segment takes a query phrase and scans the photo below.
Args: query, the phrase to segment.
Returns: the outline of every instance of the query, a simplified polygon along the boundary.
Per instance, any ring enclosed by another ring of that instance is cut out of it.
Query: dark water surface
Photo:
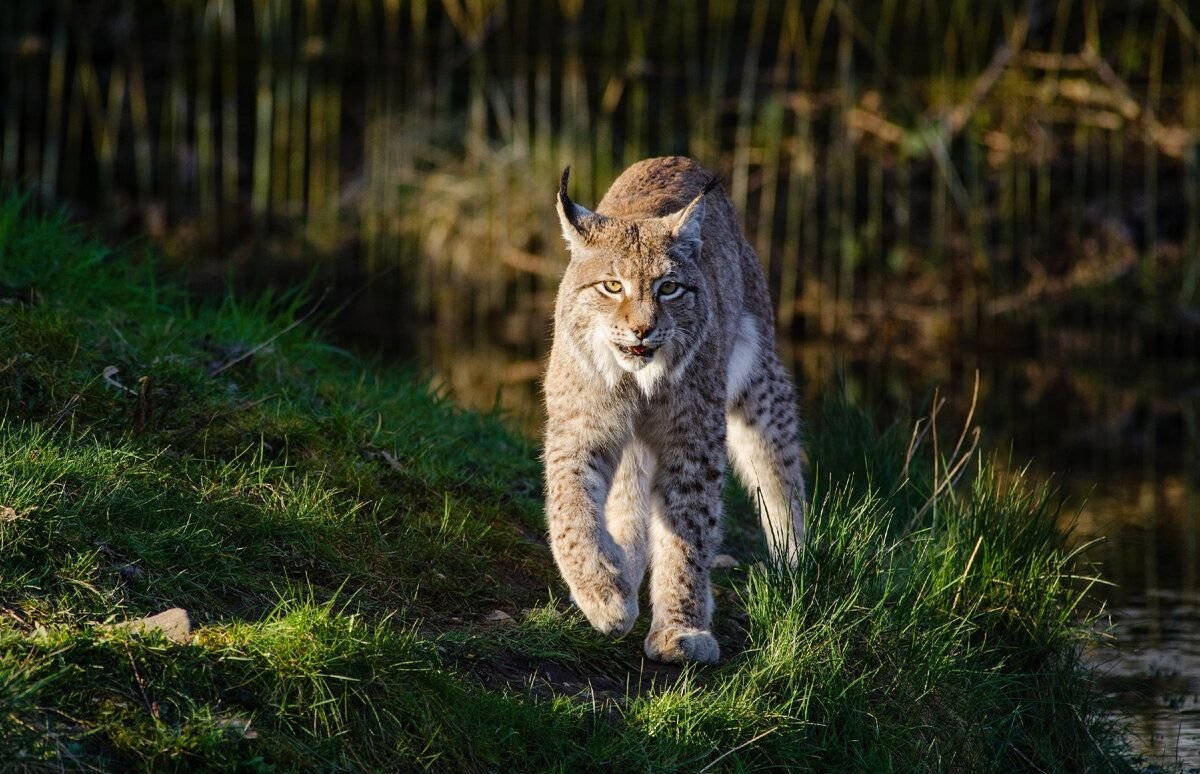
[[[1185,767],[1200,766],[1200,448],[1200,363],[1177,358],[1160,359],[1136,353],[1099,357],[1084,335],[1052,349],[1021,354],[972,351],[951,346],[937,352],[914,352],[897,346],[884,351],[858,343],[781,341],[783,354],[796,376],[804,412],[814,417],[825,394],[840,390],[870,409],[880,424],[925,413],[936,388],[947,401],[939,420],[956,435],[969,408],[976,368],[981,376],[975,423],[982,428],[985,448],[1010,453],[1013,470],[1028,464],[1032,479],[1052,482],[1067,498],[1063,527],[1075,545],[1096,541],[1085,553],[1110,584],[1095,587],[1095,604],[1103,607],[1104,639],[1086,654],[1100,668],[1103,689],[1113,698],[1113,712],[1129,716],[1134,748],[1153,761],[1183,760]],[[448,326],[407,327],[380,302],[348,308],[334,332],[348,346],[377,352],[390,362],[414,363],[463,406],[485,410],[499,406],[510,424],[535,438],[541,432],[540,379],[549,341],[549,321],[499,323],[475,328]]]

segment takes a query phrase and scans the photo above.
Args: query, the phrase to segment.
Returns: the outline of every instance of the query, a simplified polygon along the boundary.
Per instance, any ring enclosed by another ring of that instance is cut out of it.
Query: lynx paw
[[[670,663],[683,664],[691,662],[708,664],[715,663],[719,657],[719,647],[714,636],[708,631],[698,629],[677,627],[667,627],[652,630],[645,641],[645,653],[651,659]]]
[[[636,594],[627,591],[621,581],[608,581],[595,583],[576,589],[572,594],[572,599],[595,629],[602,634],[607,636],[620,637],[628,633],[635,623],[639,612]]]

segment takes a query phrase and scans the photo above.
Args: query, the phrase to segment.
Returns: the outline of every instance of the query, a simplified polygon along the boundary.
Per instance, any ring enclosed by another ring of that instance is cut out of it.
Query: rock
[[[738,560],[734,557],[728,554],[718,554],[711,560],[711,569],[731,569],[738,566]]]
[[[514,622],[514,618],[505,611],[497,609],[487,615],[484,620],[489,623],[509,623]]]
[[[181,608],[172,608],[158,614],[143,618],[107,625],[100,628],[112,630],[127,630],[139,633],[157,631],[162,633],[164,637],[175,642],[184,643],[190,640],[191,634],[191,625],[187,611]]]
[[[214,722],[217,727],[225,729],[232,736],[236,738],[255,739],[258,737],[257,731],[251,726],[251,720],[247,718],[234,716],[217,717]]]
[[[131,564],[126,564],[122,565],[113,565],[113,569],[119,573],[123,580],[128,581],[144,579],[145,573],[143,569]]]

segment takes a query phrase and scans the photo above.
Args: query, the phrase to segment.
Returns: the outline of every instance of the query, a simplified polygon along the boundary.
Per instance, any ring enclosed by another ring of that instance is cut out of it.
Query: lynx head
[[[691,359],[712,316],[712,293],[700,268],[701,226],[704,215],[704,196],[717,184],[714,176],[686,207],[662,216],[633,220],[597,214],[573,202],[567,194],[569,167],[563,172],[557,204],[562,230],[572,256],[559,290],[556,335],[568,335],[576,356],[599,371],[609,385],[614,386],[623,372],[632,372],[644,392],[650,394],[664,376],[679,374]]]

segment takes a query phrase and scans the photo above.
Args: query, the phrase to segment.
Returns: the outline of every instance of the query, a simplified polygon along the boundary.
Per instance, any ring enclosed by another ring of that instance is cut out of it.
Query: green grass
[[[744,494],[731,497],[731,548],[743,566],[718,575],[718,627],[728,656],[717,668],[676,670],[641,663],[639,638],[602,641],[568,605],[543,539],[537,450],[494,418],[461,411],[420,380],[331,348],[302,318],[307,307],[298,294],[200,304],[157,280],[151,262],[97,243],[57,218],[34,217],[12,199],[0,207],[0,758],[26,769],[239,768],[243,770],[437,768],[621,769],[743,770],[790,767],[836,770],[1123,770],[1131,767],[1117,729],[1105,722],[1079,649],[1091,630],[1078,605],[1087,585],[1063,543],[1053,496],[985,459],[931,513],[912,518],[932,490],[932,464],[915,462],[904,478],[907,427],[879,431],[844,401],[830,401],[809,448],[815,463],[809,546],[797,570],[758,565]],[[197,630],[186,644],[101,627],[176,606],[189,610]],[[514,620],[488,621],[496,609]]]

